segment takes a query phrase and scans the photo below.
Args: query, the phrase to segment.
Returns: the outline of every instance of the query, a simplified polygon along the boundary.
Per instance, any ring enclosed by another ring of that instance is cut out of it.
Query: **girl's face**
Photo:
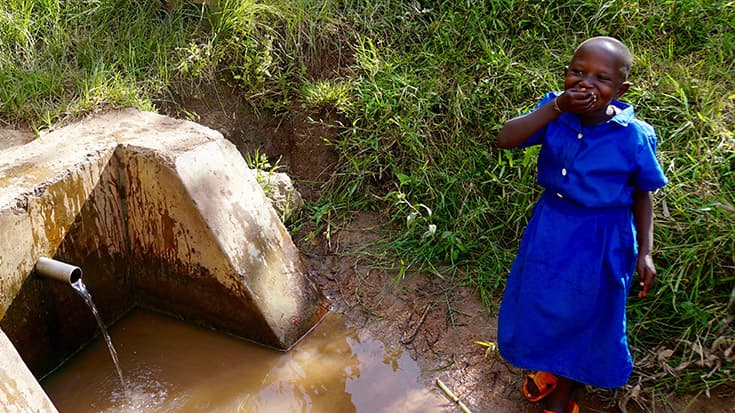
[[[579,115],[586,118],[595,118],[606,113],[611,101],[621,96],[627,89],[629,84],[625,80],[621,71],[620,59],[616,56],[614,52],[600,43],[595,43],[584,46],[575,53],[570,64],[566,69],[565,75],[564,89],[573,92],[586,92],[595,100],[589,111]]]

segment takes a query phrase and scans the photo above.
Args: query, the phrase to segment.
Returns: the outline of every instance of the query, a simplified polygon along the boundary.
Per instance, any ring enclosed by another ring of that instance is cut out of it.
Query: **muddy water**
[[[268,349],[145,311],[135,311],[110,329],[130,394],[127,402],[105,344],[99,340],[44,380],[42,385],[60,412],[263,412],[339,413],[358,412],[447,412],[447,401],[436,388],[428,388],[418,383],[419,367],[405,352],[387,352],[382,344],[351,327],[345,317],[330,313],[320,325],[290,351],[285,353]]]

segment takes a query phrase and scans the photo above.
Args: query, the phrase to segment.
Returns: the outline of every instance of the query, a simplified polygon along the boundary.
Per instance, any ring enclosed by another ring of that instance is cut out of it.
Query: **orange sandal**
[[[573,400],[569,400],[568,409],[567,408],[567,413],[578,413],[580,412],[580,408],[577,402]],[[543,410],[543,413],[555,413],[555,412],[548,410]]]
[[[539,371],[535,373],[529,374],[523,384],[522,391],[525,398],[532,403],[538,402],[549,396],[556,388],[558,381],[557,377],[550,373]],[[532,395],[528,389],[529,381],[533,381],[533,383],[537,389],[538,393]]]

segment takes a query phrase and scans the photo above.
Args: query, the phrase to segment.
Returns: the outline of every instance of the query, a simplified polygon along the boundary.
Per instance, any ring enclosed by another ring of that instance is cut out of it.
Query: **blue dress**
[[[612,101],[620,111],[611,120],[593,125],[582,125],[576,114],[564,113],[529,139],[524,146],[541,145],[538,161],[538,182],[544,189],[525,231],[505,288],[498,321],[498,345],[501,356],[510,363],[522,369],[545,371],[593,386],[609,388],[620,387],[628,381],[633,365],[627,341],[625,306],[637,259],[637,244],[632,208],[634,190],[652,191],[666,184],[667,180],[656,158],[656,135],[651,125],[635,118],[633,107],[622,102]],[[559,93],[551,92],[544,97],[538,107],[552,100]]]

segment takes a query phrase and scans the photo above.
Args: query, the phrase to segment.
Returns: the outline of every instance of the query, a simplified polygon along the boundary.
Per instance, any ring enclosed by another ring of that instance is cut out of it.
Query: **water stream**
[[[130,400],[130,392],[126,382],[124,379],[118,358],[117,352],[113,344],[110,336],[92,299],[91,294],[88,290],[80,277],[79,279],[71,283],[73,288],[85,301],[91,310],[95,318],[106,343],[108,350],[113,362],[122,387],[125,401]]]

